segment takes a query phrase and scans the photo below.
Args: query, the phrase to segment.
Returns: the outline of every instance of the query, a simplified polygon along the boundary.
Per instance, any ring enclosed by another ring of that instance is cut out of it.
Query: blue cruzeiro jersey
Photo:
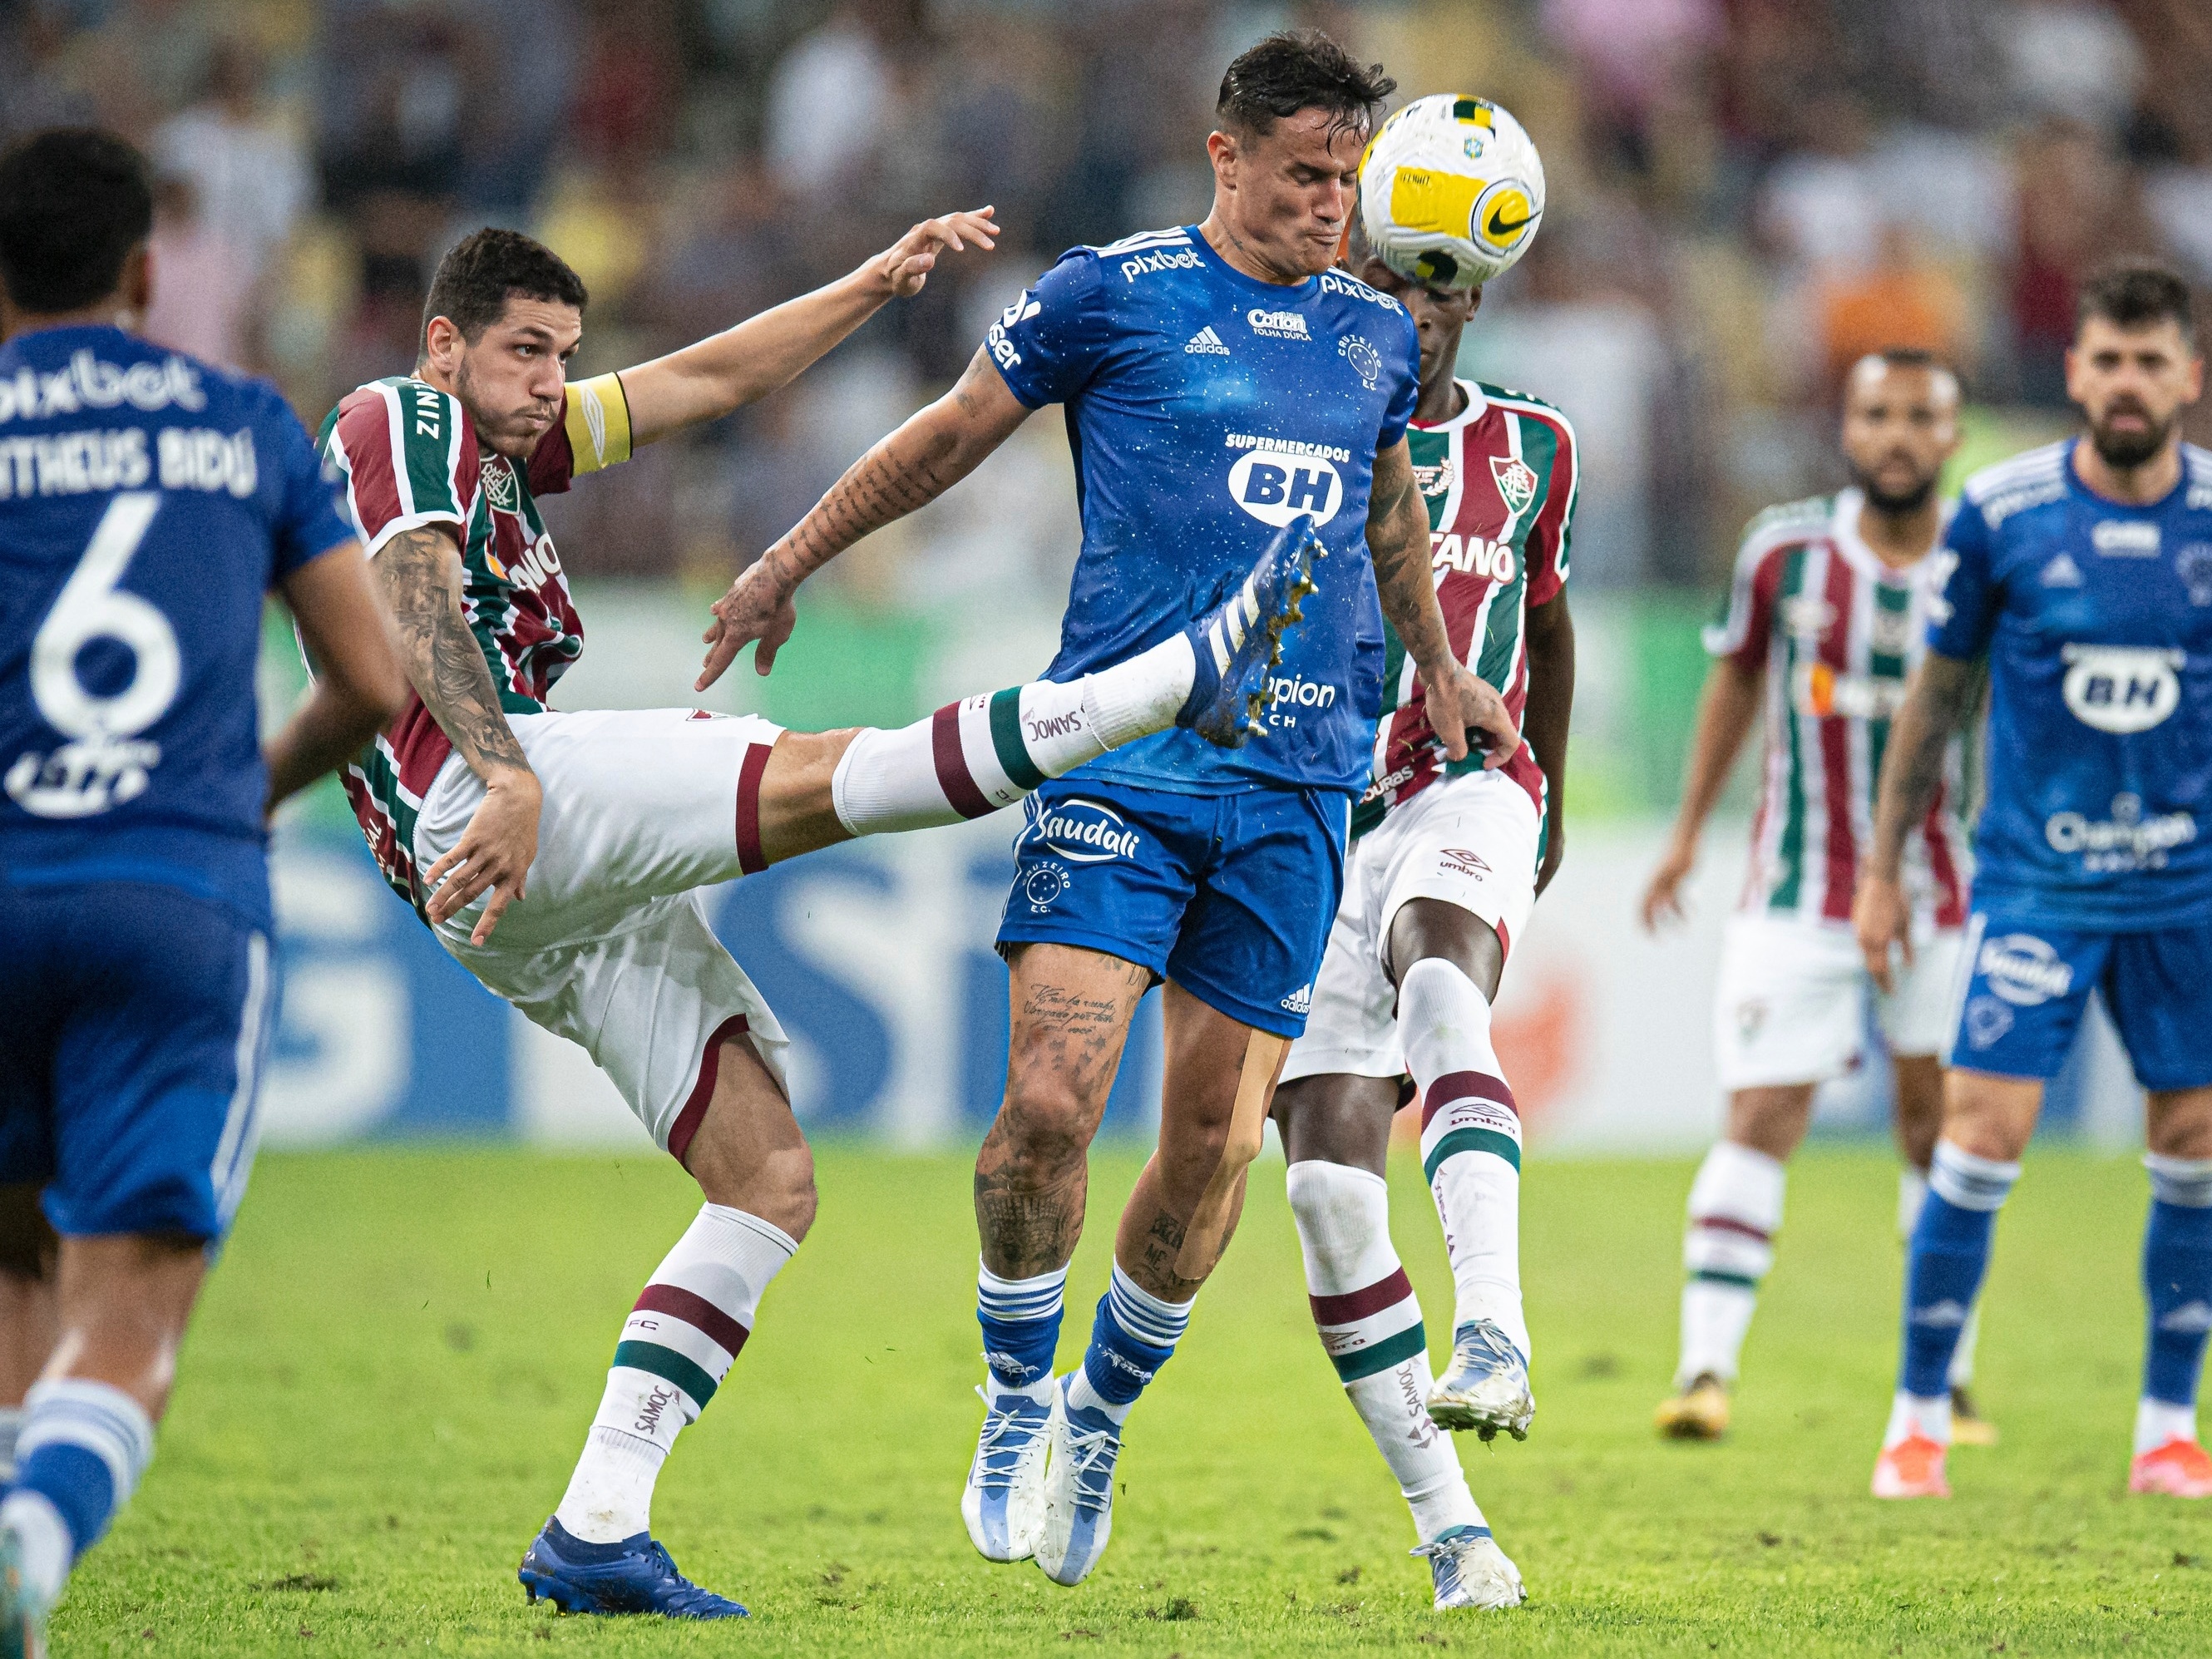
[[[1311,513],[1328,550],[1269,691],[1266,732],[1237,751],[1219,750],[1184,729],[1128,745],[1085,769],[1127,782],[1205,793],[1267,783],[1352,790],[1365,784],[1382,689],[1383,628],[1364,534],[1374,455],[1402,438],[1418,394],[1418,349],[1413,320],[1396,301],[1338,270],[1284,287],[1248,277],[1224,263],[1193,227],[1072,250],[1006,311],[988,333],[987,349],[1013,394],[1028,407],[1061,403],[1077,468],[1083,539],[1052,678],[1070,678],[1166,640],[1246,574],[1267,538],[1301,513]]]
[[[1956,659],[1989,654],[1990,685],[1986,801],[1976,833],[1976,902],[2002,902],[2023,917],[2059,928],[2130,930],[2212,921],[2212,453],[2185,446],[2182,479],[2163,501],[2144,507],[2123,506],[2092,493],[2074,471],[2071,440],[2032,451],[1971,477],[1946,540],[1941,601],[1930,605],[1929,647]]]
[[[351,538],[306,431],[272,386],[210,368],[105,325],[42,330],[0,344],[0,878],[18,884],[108,879],[155,881],[231,905],[262,926],[269,910],[262,826],[266,781],[258,746],[255,684],[264,592],[301,564]]]

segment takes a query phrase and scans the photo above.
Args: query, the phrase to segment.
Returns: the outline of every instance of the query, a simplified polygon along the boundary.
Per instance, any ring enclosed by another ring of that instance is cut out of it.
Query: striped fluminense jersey
[[[629,413],[618,376],[610,374],[568,386],[566,414],[538,442],[524,468],[481,447],[470,415],[456,398],[412,377],[392,377],[360,387],[343,399],[324,423],[318,443],[345,481],[347,509],[372,557],[396,534],[426,524],[444,525],[461,544],[464,613],[479,643],[507,713],[543,713],[554,681],[581,654],[583,629],[534,496],[568,489],[573,479],[629,458]],[[411,695],[404,711],[346,770],[343,786],[378,864],[394,889],[419,908],[424,898],[412,860],[412,836],[422,798],[452,749],[419,698]]]
[[[1517,722],[1525,707],[1528,678],[1524,645],[1525,614],[1558,595],[1568,575],[1571,525],[1579,476],[1573,429],[1560,411],[1540,400],[1481,383],[1461,381],[1469,402],[1460,414],[1431,427],[1416,423],[1407,430],[1416,478],[1429,511],[1437,589],[1454,655],[1498,690]],[[1449,763],[1426,717],[1425,689],[1402,643],[1392,629],[1388,634],[1383,713],[1377,727],[1371,781],[1355,808],[1351,833],[1363,835],[1400,804],[1444,775],[1480,769],[1480,753]],[[1525,739],[1504,769],[1545,810],[1545,781]]]
[[[1850,490],[1771,508],[1755,519],[1746,532],[1721,617],[1705,632],[1706,651],[1764,674],[1765,757],[1744,908],[1795,913],[1808,920],[1848,923],[1862,849],[1870,841],[1875,789],[1892,719],[1902,702],[1907,675],[1923,653],[1929,601],[1938,568],[1931,557],[1899,569],[1884,563],[1857,533],[1862,493]],[[1968,857],[1955,806],[1962,789],[1963,744],[1954,740],[1936,802],[1907,843],[1905,877],[1916,910],[1940,927],[1963,924]]]

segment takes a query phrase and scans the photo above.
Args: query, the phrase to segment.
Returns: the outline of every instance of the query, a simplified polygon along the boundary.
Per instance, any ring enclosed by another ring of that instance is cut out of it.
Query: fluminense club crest
[[[1539,481],[1532,470],[1518,458],[1494,455],[1491,459],[1492,471],[1501,496],[1510,511],[1516,514],[1525,511],[1533,501]]]
[[[482,485],[488,502],[495,510],[514,514],[520,511],[520,494],[514,475],[505,457],[493,457],[487,459],[482,469]]]

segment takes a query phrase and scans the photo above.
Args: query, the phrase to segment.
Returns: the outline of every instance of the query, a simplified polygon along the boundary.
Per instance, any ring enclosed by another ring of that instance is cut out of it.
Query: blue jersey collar
[[[2063,471],[2069,490],[2101,511],[2118,513],[2134,512],[2149,514],[2161,513],[2183,496],[2191,482],[2188,445],[2183,444],[2178,477],[2173,488],[2155,501],[2140,503],[2121,501],[2105,496],[2087,484],[2080,474],[2075,462],[2080,446],[2090,441],[2086,434],[2076,436],[2068,446]]]
[[[1244,273],[1228,263],[1211,245],[1197,224],[1184,227],[1200,258],[1231,282],[1260,295],[1271,295],[1301,301],[1313,297],[1319,291],[1319,276],[1310,276],[1297,284],[1284,285],[1265,282]]]

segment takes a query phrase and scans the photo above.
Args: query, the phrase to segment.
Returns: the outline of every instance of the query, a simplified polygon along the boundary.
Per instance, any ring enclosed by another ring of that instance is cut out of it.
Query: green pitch
[[[665,1160],[422,1152],[264,1158],[234,1245],[210,1286],[146,1489],[81,1576],[55,1626],[59,1654],[138,1654],[1273,1653],[1457,1650],[1487,1654],[2202,1653],[2212,1648],[2212,1510],[2124,1492],[2142,1318],[2134,1265],[2145,1186],[2132,1162],[2039,1152],[2003,1223],[1984,1322],[1982,1394],[2004,1443],[1953,1454],[1954,1502],[1878,1507],[1864,1493],[1891,1385],[1898,1272],[1893,1165],[1876,1152],[1808,1155],[1795,1170],[1779,1265],[1751,1340],[1735,1434],[1719,1446],[1659,1444],[1647,1425],[1671,1368],[1684,1164],[1531,1162],[1523,1243],[1540,1410],[1528,1444],[1461,1443],[1475,1492],[1528,1581],[1531,1605],[1516,1613],[1435,1616],[1403,1510],[1312,1336],[1279,1163],[1258,1165],[1242,1229],[1182,1349],[1133,1418],[1111,1550],[1089,1584],[1061,1591],[1029,1565],[991,1567],[971,1553],[956,1507],[980,1412],[967,1164],[832,1149],[822,1158],[823,1218],[764,1305],[758,1336],[661,1481],[654,1522],[688,1571],[756,1610],[745,1626],[567,1619],[525,1607],[514,1565],[562,1491],[625,1309],[696,1200]],[[1079,1350],[1134,1158],[1115,1152],[1095,1164],[1091,1227],[1073,1277],[1063,1364]],[[1396,1170],[1397,1237],[1440,1345],[1451,1305],[1437,1228],[1411,1158]]]

